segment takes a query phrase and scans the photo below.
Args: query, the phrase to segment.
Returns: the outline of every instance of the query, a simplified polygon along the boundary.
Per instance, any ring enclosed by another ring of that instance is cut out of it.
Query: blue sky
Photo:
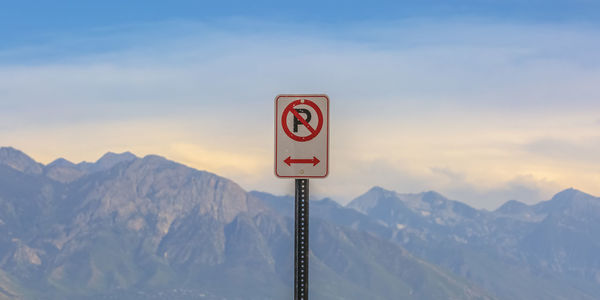
[[[4,2],[0,11],[0,34],[3,47],[11,47],[48,41],[57,35],[84,34],[118,27],[169,21],[193,20],[207,22],[215,22],[229,18],[245,18],[295,24],[318,24],[328,27],[342,28],[347,25],[363,22],[379,22],[415,18],[444,19],[471,18],[513,22],[575,23],[587,23],[595,25],[599,24],[600,2],[590,0],[520,0],[484,0],[450,1],[429,0],[419,1],[333,1],[329,0],[289,1],[244,1],[240,0],[210,1],[171,1],[167,4],[163,1],[31,1],[30,0]]]
[[[45,164],[60,156],[75,161],[93,161],[107,151],[132,151],[139,155],[154,153],[231,178],[247,189],[257,189],[280,194],[289,193],[289,182],[273,178],[272,101],[278,93],[328,93],[332,101],[332,170],[329,178],[315,182],[314,193],[345,202],[376,185],[406,193],[435,190],[478,207],[493,208],[511,198],[534,204],[569,186],[600,195],[600,133],[600,27],[600,5],[594,1],[489,1],[340,2],[328,1],[279,2],[253,1],[177,2],[63,1],[38,3],[23,1],[6,4],[0,12],[0,142],[23,150]]]

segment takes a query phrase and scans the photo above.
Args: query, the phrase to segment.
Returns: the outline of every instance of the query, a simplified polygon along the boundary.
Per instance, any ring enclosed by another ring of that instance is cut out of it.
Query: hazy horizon
[[[58,157],[46,163],[41,162],[30,156],[21,150],[10,146],[0,145],[0,148],[11,148],[22,152],[27,155],[35,161],[46,166],[60,159],[64,159],[74,164],[87,163],[94,163],[101,159],[104,155],[111,154],[121,155],[126,153],[130,153],[134,155],[138,158],[142,158],[148,155],[155,155],[163,157],[176,163],[184,164],[182,163],[168,158],[168,157],[155,153],[151,153],[144,155],[139,155],[130,151],[118,152],[108,151],[94,160],[72,161],[64,157]],[[347,204],[351,201],[363,195],[374,188],[384,188],[378,185],[374,185],[363,191],[353,196],[349,201],[343,202],[327,194],[327,192],[319,189],[318,184],[318,178],[315,183],[313,180],[313,187],[317,187],[318,193],[314,193],[312,200],[321,200],[329,198],[343,205]],[[420,191],[404,191],[389,189],[385,189],[401,194],[418,194],[428,192],[440,192],[432,189],[427,189]],[[271,192],[267,190],[245,190],[249,192],[255,191],[269,193],[278,196],[293,196],[293,190],[279,194]],[[477,209],[486,209],[492,211],[498,208],[507,202],[515,200],[522,202],[522,201],[515,199],[507,199],[496,207],[480,207],[472,206]],[[570,189],[574,189],[594,197],[598,197],[598,196],[576,187],[569,187],[556,193]],[[200,171],[205,171],[222,177],[223,175],[210,170],[203,170],[197,169]],[[531,205],[537,203],[551,200],[551,198],[543,199],[537,202],[532,203],[523,202]],[[450,200],[462,202],[471,205],[463,200],[461,199],[455,199],[450,197]],[[227,179],[233,179],[225,177]]]

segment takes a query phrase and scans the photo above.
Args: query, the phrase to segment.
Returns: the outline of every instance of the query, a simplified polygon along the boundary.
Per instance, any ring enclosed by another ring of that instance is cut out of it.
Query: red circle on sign
[[[299,99],[294,101],[287,105],[282,114],[282,127],[284,131],[288,136],[294,140],[301,142],[309,141],[317,136],[321,130],[323,126],[323,116],[321,111],[317,105],[313,102],[309,100],[305,99]],[[316,129],[312,128],[306,121],[294,108],[296,106],[301,104],[305,104],[309,106],[314,109],[317,114],[318,120],[318,124]],[[291,132],[287,125],[287,117],[290,112],[299,120],[303,123],[303,125],[312,133],[307,136],[298,136]]]

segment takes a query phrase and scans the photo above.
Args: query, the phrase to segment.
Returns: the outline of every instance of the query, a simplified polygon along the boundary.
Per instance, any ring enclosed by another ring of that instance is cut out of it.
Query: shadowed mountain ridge
[[[60,159],[42,168],[43,172],[23,172],[22,164],[0,162],[0,276],[0,294],[12,299],[75,299],[281,299],[291,296],[292,270],[293,221],[283,207],[274,209],[255,194],[246,192],[232,181],[208,172],[196,170],[154,155],[138,158],[126,153],[106,155],[95,163],[81,167]],[[317,217],[311,225],[313,234],[311,249],[311,294],[317,299],[394,299],[401,297],[408,299],[493,299],[488,293],[468,281],[415,257],[395,243],[347,226],[341,226]],[[363,214],[330,201],[325,204],[330,213],[341,209],[350,223],[356,216],[363,216],[363,223],[371,222]],[[29,161],[19,155],[18,161]],[[75,175],[65,170],[82,172]]]

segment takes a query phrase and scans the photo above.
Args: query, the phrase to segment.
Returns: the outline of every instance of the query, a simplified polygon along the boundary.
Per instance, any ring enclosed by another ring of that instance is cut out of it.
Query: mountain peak
[[[352,208],[357,210],[360,212],[366,213],[372,209],[376,207],[392,205],[396,205],[399,200],[396,193],[378,186],[374,186],[362,195],[356,198],[346,205],[348,208]]]
[[[426,191],[422,193],[425,197],[425,195],[429,197],[442,197],[446,198],[443,195],[433,190],[428,190],[430,191]]]
[[[568,198],[580,196],[586,195],[584,196],[592,196],[572,187],[570,187],[556,194],[553,198],[564,198],[568,197]]]
[[[431,190],[422,193],[422,197],[423,201],[428,201],[428,202],[436,200],[448,200],[446,197],[435,191]]]
[[[583,200],[595,199],[596,197],[573,188],[568,188],[558,193],[554,196],[552,198],[549,202],[570,202],[574,201]]]
[[[25,173],[34,174],[41,174],[43,165],[37,162],[31,158],[21,151],[12,147],[0,147],[0,164],[5,165],[14,169]]]
[[[160,162],[167,161],[171,162],[171,161],[162,156],[156,155],[150,154],[152,155],[147,155],[143,157],[144,162],[145,161],[152,162]]]
[[[64,183],[72,182],[80,178],[85,175],[85,172],[82,170],[75,164],[63,158],[59,158],[44,167],[44,174],[48,177],[56,181]]]
[[[384,188],[380,186],[373,186],[372,188],[367,191],[367,193],[372,192],[379,192],[377,193],[384,192],[391,192],[391,191]]]
[[[511,214],[520,212],[529,207],[528,205],[522,202],[515,200],[509,200],[495,210],[495,212],[505,214]]]
[[[133,160],[137,158],[137,156],[132,153],[128,151],[126,152],[118,153],[112,152],[108,152],[101,157],[96,163],[99,164],[106,164],[117,163],[125,161],[129,161]]]
[[[591,195],[578,190],[573,188],[569,188],[558,193],[549,200],[536,204],[535,207],[547,213],[554,212],[561,212],[570,209],[577,209],[584,210],[591,204],[599,205],[600,203],[599,199]]]
[[[68,160],[64,158],[58,158],[46,166],[49,167],[55,166],[64,167],[75,167],[75,164]]]
[[[376,197],[388,197],[396,194],[394,191],[385,189],[385,188],[378,186],[373,186],[372,188],[367,191],[364,195],[372,195]]]
[[[116,153],[112,152],[108,152],[99,159],[94,163],[83,162],[78,165],[87,171],[93,171],[91,172],[107,170],[120,163],[124,162],[128,162],[137,159],[137,156],[130,152]]]

